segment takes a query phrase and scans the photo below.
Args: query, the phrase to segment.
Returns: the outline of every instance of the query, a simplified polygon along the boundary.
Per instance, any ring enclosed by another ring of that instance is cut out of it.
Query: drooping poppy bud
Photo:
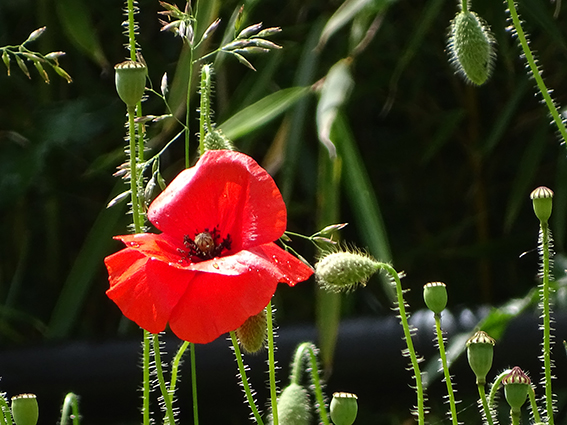
[[[343,392],[335,392],[330,405],[330,413],[332,421],[336,425],[352,425],[356,418],[358,410],[357,396],[355,394]]]
[[[531,383],[530,378],[516,365],[511,371],[502,381],[504,388],[505,397],[511,408],[511,412],[514,414],[519,414],[522,406],[525,403]]]
[[[265,309],[257,315],[248,318],[236,331],[236,335],[243,351],[250,354],[258,352],[264,347],[267,336],[267,313]]]
[[[543,223],[547,222],[551,214],[552,210],[552,203],[554,194],[552,190],[544,186],[540,186],[531,192],[530,197],[532,199],[534,212],[538,219]]]
[[[354,289],[359,285],[364,285],[368,280],[380,267],[380,263],[369,256],[362,253],[356,252],[341,251],[328,254],[321,259],[315,266],[315,273],[316,279],[320,286],[329,291],[334,292],[346,292]]]
[[[118,94],[125,104],[129,107],[134,107],[137,103],[141,101],[144,92],[147,72],[147,69],[145,65],[139,62],[129,60],[115,65],[115,83]]]
[[[481,85],[487,80],[491,73],[495,56],[494,49],[494,45],[495,41],[488,25],[474,12],[467,10],[463,10],[459,12],[451,23],[448,44],[448,49],[451,63],[455,66],[457,72],[463,75],[465,79],[477,85]]]
[[[292,383],[284,389],[281,394],[278,401],[278,419],[281,424],[292,425],[306,425],[310,424],[311,418],[311,412],[308,393],[304,387],[296,383]]]
[[[423,294],[425,303],[430,310],[436,314],[440,314],[445,308],[447,303],[448,298],[447,294],[446,285],[441,282],[430,282],[424,285],[424,289]]]
[[[37,425],[39,414],[37,399],[35,394],[21,394],[11,398],[11,406],[12,416],[16,425]]]
[[[467,355],[470,366],[476,376],[476,383],[479,385],[486,385],[486,376],[492,366],[493,358],[493,349],[496,341],[483,331],[478,331],[466,342],[467,350]]]

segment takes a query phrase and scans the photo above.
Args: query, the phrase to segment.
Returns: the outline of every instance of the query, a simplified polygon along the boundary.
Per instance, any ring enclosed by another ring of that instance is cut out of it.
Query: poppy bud
[[[446,306],[448,297],[447,294],[446,285],[441,282],[431,282],[424,285],[424,289],[423,294],[425,303],[430,310],[436,314],[440,314],[444,310]]]
[[[486,385],[486,376],[492,366],[493,356],[493,348],[496,341],[483,331],[478,331],[466,342],[467,350],[467,355],[470,366],[476,376],[476,383],[479,385]]]
[[[11,409],[13,418],[16,425],[36,425],[38,420],[39,413],[37,400],[35,394],[21,394],[11,398]]]
[[[518,414],[521,410],[522,405],[525,403],[531,383],[530,379],[520,368],[516,366],[511,371],[502,381],[504,388],[505,397],[513,413]]]
[[[251,354],[257,352],[263,348],[267,337],[267,313],[265,309],[256,315],[249,317],[236,331],[236,335],[241,346],[244,352]]]
[[[315,276],[320,286],[329,291],[334,292],[341,292],[355,289],[357,285],[364,285],[368,280],[380,267],[380,263],[369,256],[361,253],[347,252],[340,251],[328,254],[321,259],[315,266]]]
[[[132,107],[141,101],[144,92],[146,79],[147,69],[145,65],[139,62],[131,61],[125,61],[116,65],[115,66],[115,83],[118,94],[123,101],[128,107]]]
[[[335,392],[330,405],[330,413],[332,421],[336,425],[352,425],[356,418],[358,410],[357,397],[355,394],[341,392]]]
[[[540,186],[531,192],[530,197],[532,199],[534,212],[538,219],[543,223],[547,222],[551,214],[552,210],[552,199],[554,194],[552,190],[544,186]]]
[[[491,72],[495,55],[493,46],[495,41],[487,24],[474,12],[467,10],[463,10],[459,12],[451,23],[448,45],[448,49],[451,63],[456,67],[458,73],[462,74],[467,80],[477,85],[482,85],[488,78]]]
[[[278,419],[281,424],[290,425],[309,425],[311,422],[311,418],[309,398],[307,390],[297,383],[292,383],[284,389],[281,394],[278,401]]]

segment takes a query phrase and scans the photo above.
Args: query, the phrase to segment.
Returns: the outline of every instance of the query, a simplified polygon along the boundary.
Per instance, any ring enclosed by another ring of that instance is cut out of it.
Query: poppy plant
[[[273,243],[285,232],[287,216],[285,205],[276,184],[266,171],[247,155],[227,150],[206,151],[194,167],[182,171],[150,205],[147,217],[162,234],[146,233],[117,236],[127,247],[105,259],[109,275],[110,287],[106,293],[118,306],[124,315],[151,333],[162,332],[168,323],[172,332],[184,340],[196,343],[208,343],[224,333],[238,329],[249,317],[259,313],[266,307],[274,293],[279,281],[292,286],[309,278],[313,272],[311,268]]]

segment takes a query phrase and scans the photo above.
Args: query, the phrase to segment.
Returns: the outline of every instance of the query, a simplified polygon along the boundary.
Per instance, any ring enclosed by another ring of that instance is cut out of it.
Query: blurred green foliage
[[[537,247],[537,221],[532,213],[529,192],[539,184],[554,189],[556,202],[551,221],[557,252],[565,252],[567,219],[567,161],[545,109],[535,94],[516,45],[508,31],[502,2],[477,0],[473,7],[492,27],[498,43],[498,57],[492,79],[479,89],[463,83],[448,63],[445,50],[447,28],[457,9],[454,1],[383,0],[303,1],[248,0],[245,4],[245,25],[262,21],[265,27],[280,26],[284,31],[273,39],[285,49],[250,58],[258,72],[247,69],[229,56],[216,57],[216,122],[235,139],[237,148],[257,158],[276,178],[289,207],[289,230],[309,234],[333,222],[350,222],[340,237],[367,249],[380,260],[390,260],[408,275],[403,284],[414,290],[407,296],[413,308],[421,306],[421,286],[428,281],[444,281],[448,285],[451,305],[500,304],[511,297],[523,296],[536,284],[537,252],[518,256]],[[121,4],[113,0],[3,0],[0,4],[0,46],[20,43],[36,28],[46,25],[49,29],[32,46],[43,54],[57,49],[68,53],[59,63],[74,78],[72,85],[50,72],[51,84],[45,85],[34,71],[30,80],[14,68],[11,76],[0,74],[0,345],[47,338],[106,337],[137,330],[135,326],[121,326],[121,312],[103,295],[107,287],[103,258],[119,247],[110,237],[126,232],[125,207],[105,208],[108,201],[125,188],[112,174],[123,159],[125,110],[114,89],[112,65],[125,59]],[[554,16],[555,4],[542,0],[524,0],[519,7],[548,84],[559,104],[567,105],[567,29],[565,13]],[[182,115],[188,60],[180,39],[159,31],[158,1],[140,0],[139,40],[154,88],[158,89],[162,73],[169,72],[173,110]],[[316,312],[313,283],[278,291],[279,322],[314,320]],[[377,279],[339,305],[343,315],[390,314],[388,294]],[[219,44],[239,1],[205,1],[201,13],[200,33],[218,16],[224,20],[203,51]],[[167,120],[149,128],[149,149],[160,149],[180,129]],[[168,180],[183,167],[183,146],[180,140],[162,158],[162,171]],[[166,112],[159,100],[150,95],[143,112],[158,115]],[[297,242],[297,248],[308,260],[315,253],[312,247]],[[336,159],[332,155],[331,141],[337,148]]]

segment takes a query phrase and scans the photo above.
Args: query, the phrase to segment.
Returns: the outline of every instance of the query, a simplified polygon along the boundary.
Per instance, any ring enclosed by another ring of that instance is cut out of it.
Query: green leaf
[[[332,135],[337,142],[337,150],[344,163],[344,183],[349,203],[356,221],[356,225],[364,242],[369,248],[371,254],[380,261],[387,262],[391,260],[391,253],[387,234],[379,205],[359,150],[346,120],[340,113],[333,126]],[[396,299],[393,289],[387,278],[382,280],[384,290],[391,300]]]
[[[255,130],[278,116],[287,110],[300,99],[307,95],[310,91],[310,87],[293,87],[284,89],[269,95],[240,111],[218,126],[229,139],[234,140],[247,134]]]
[[[317,105],[316,119],[319,139],[323,145],[327,148],[331,157],[336,157],[336,149],[331,136],[331,129],[340,108],[347,99],[354,85],[350,70],[351,59],[342,59],[332,66],[328,72],[322,87],[319,101]]]
[[[69,39],[73,43],[81,50],[91,57],[90,58],[102,68],[109,68],[109,63],[104,54],[101,43],[96,30],[92,22],[88,9],[83,0],[58,0],[55,4],[59,18],[63,28]]]

